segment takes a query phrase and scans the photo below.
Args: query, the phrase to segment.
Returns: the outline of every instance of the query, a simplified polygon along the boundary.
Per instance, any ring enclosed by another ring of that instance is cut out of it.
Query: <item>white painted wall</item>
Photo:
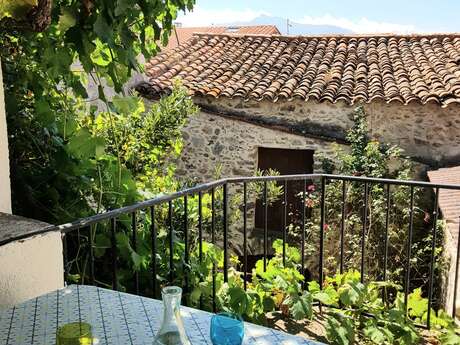
[[[38,296],[63,287],[64,286],[63,269],[63,250],[60,232],[51,232],[46,234],[36,236],[20,241],[13,242],[0,247],[0,309],[9,307]]]
[[[7,213],[11,213],[11,195],[10,180],[9,163],[8,144],[8,140],[6,122],[6,118],[3,85],[3,79],[1,67],[1,60],[0,63],[0,212]]]

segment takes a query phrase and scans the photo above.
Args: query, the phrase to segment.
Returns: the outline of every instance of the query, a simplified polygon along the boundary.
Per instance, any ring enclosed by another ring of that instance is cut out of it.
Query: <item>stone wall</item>
[[[189,123],[183,131],[184,145],[182,156],[177,162],[177,169],[176,174],[181,177],[199,182],[211,181],[216,178],[216,170],[222,169],[220,175],[224,177],[237,176],[253,176],[257,169],[259,147],[274,147],[278,148],[314,150],[316,158],[320,154],[331,157],[332,149],[332,142],[292,134],[264,127],[211,114],[203,111],[189,119]],[[315,166],[314,170],[319,172],[320,164],[319,159],[314,159]]]
[[[364,105],[368,120],[369,135],[382,142],[399,145],[408,155],[425,163],[442,166],[451,163],[460,162],[460,105],[453,104],[446,108],[433,104],[422,105],[417,103],[406,105],[395,103],[388,104],[379,101]],[[258,101],[246,101],[238,99],[195,97],[196,101],[202,108],[240,118],[245,117],[249,118],[253,121],[261,121],[268,124],[286,126],[295,132],[327,137],[338,140],[344,140],[344,131],[352,125],[352,121],[350,117],[354,107],[341,102],[334,104],[328,103],[307,102],[299,100],[271,102],[266,100]]]

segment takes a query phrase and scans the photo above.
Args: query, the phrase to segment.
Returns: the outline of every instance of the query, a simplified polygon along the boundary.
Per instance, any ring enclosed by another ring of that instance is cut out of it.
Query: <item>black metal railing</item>
[[[286,263],[286,250],[291,230],[288,218],[296,217],[300,228],[300,234],[295,241],[295,246],[300,249],[301,257],[300,267],[303,275],[307,270],[306,246],[310,244],[306,229],[315,220],[307,209],[307,190],[309,185],[318,184],[315,207],[319,215],[317,252],[318,264],[316,273],[312,273],[322,287],[327,275],[325,267],[325,240],[328,217],[335,217],[338,229],[338,249],[334,254],[338,259],[337,271],[342,273],[347,269],[346,252],[346,239],[349,208],[356,205],[347,205],[349,186],[355,185],[354,193],[362,193],[360,236],[358,265],[362,282],[369,278],[366,258],[370,249],[366,247],[373,215],[369,214],[373,186],[381,186],[384,194],[382,229],[378,235],[382,237],[382,274],[376,276],[378,280],[387,281],[388,277],[391,213],[398,207],[391,198],[396,188],[405,188],[409,195],[407,231],[402,231],[406,245],[402,276],[406,306],[411,287],[411,275],[414,228],[415,196],[417,190],[423,191],[422,195],[425,202],[432,205],[430,222],[419,233],[420,240],[430,240],[427,270],[426,294],[429,306],[425,328],[430,326],[431,308],[434,304],[435,270],[439,258],[435,253],[438,236],[438,203],[440,190],[460,190],[460,185],[437,184],[426,182],[321,174],[245,177],[228,178],[203,184],[149,200],[57,226],[51,226],[34,233],[0,242],[0,246],[27,237],[57,230],[62,233],[64,253],[65,280],[69,282],[69,250],[68,235],[88,230],[88,279],[90,284],[100,284],[96,274],[100,271],[95,266],[95,224],[107,224],[110,243],[107,247],[112,289],[119,290],[120,254],[117,245],[117,236],[121,227],[130,231],[129,243],[134,252],[139,251],[138,212],[143,212],[150,220],[148,228],[151,254],[150,275],[152,297],[159,297],[158,277],[160,265],[166,264],[158,261],[158,255],[168,255],[169,275],[167,279],[171,282],[176,279],[176,260],[174,256],[175,232],[181,230],[184,247],[183,266],[190,266],[189,198],[198,197],[197,228],[198,261],[203,261],[204,224],[203,207],[203,196],[210,196],[210,214],[207,223],[210,243],[216,244],[218,239],[222,241],[220,245],[223,251],[223,281],[228,281],[230,243],[229,233],[235,224],[229,224],[232,211],[229,207],[232,196],[243,194],[237,209],[242,213],[241,228],[234,229],[242,234],[241,264],[245,290],[250,274],[248,240],[250,225],[254,216],[250,211],[254,211],[254,197],[262,200],[264,220],[262,234],[254,236],[261,244],[264,271],[270,257],[268,223],[268,215],[271,210],[269,191],[271,183],[282,187],[282,194],[277,196],[282,202],[282,228],[278,235],[283,241],[283,263]],[[302,205],[300,215],[290,215],[287,193],[291,181],[301,181],[303,187],[297,195]],[[455,265],[456,269],[452,314],[455,318],[459,264],[460,240],[459,240]],[[216,274],[217,268],[214,263],[212,270],[212,309],[216,311]],[[167,251],[159,253],[159,228],[167,232]],[[139,294],[142,289],[138,270],[133,271],[133,292]],[[190,292],[190,277],[188,271],[184,269],[183,281],[185,294]],[[261,193],[250,195],[250,184],[258,184],[261,188]],[[335,187],[337,200],[329,200],[327,189]],[[166,218],[162,224],[158,224],[158,214],[167,207]],[[182,214],[177,215],[174,207],[177,200],[181,200]],[[204,304],[200,298],[200,308]],[[330,208],[334,213],[328,212]]]

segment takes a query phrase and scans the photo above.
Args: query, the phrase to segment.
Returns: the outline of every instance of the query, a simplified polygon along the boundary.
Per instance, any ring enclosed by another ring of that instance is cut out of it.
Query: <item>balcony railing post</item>
[[[223,263],[224,267],[223,266],[224,273],[224,282],[228,282],[228,186],[226,182],[223,186],[223,243],[224,249],[223,247],[224,253]]]
[[[94,257],[94,245],[93,241],[95,229],[97,226],[97,224],[93,226],[89,226],[88,228],[89,242],[88,240],[89,246],[89,256],[90,276],[90,283],[91,285],[95,285],[95,278]]]
[[[150,226],[151,244],[151,249],[152,261],[151,265],[152,275],[152,294],[154,298],[158,298],[157,279],[157,260],[156,256],[157,252],[157,233],[155,217],[155,207],[154,205],[150,207],[150,216],[151,222]]]
[[[360,271],[361,279],[361,283],[364,283],[365,267],[365,249],[367,225],[368,213],[368,198],[369,190],[368,182],[364,182],[364,200],[363,221],[362,227],[361,242],[361,266]]]
[[[385,223],[384,244],[384,266],[383,277],[383,281],[387,282],[388,255],[388,248],[389,226],[390,218],[391,196],[390,191],[391,185],[387,183],[386,188],[386,206]]]
[[[305,235],[306,229],[306,195],[307,183],[306,179],[303,179],[302,192],[302,196],[301,217],[302,217],[301,224],[301,271],[302,275],[305,275],[305,249],[306,233]],[[305,282],[303,280],[302,282],[302,286],[303,288]]]
[[[263,266],[264,272],[265,272],[267,268],[267,264],[268,242],[268,204],[267,185],[267,181],[264,181],[263,194],[264,217],[264,223],[263,244]]]
[[[407,254],[405,272],[405,296],[404,300],[406,308],[406,315],[408,310],[408,297],[410,290],[410,269],[411,267],[410,262],[411,258],[412,238],[413,229],[414,207],[414,186],[410,186],[410,209],[409,230],[408,235]]]
[[[183,217],[184,217],[183,221],[184,223],[183,227],[184,235],[184,264],[183,268],[185,284],[184,291],[184,295],[183,299],[185,305],[188,305],[188,300],[187,295],[190,291],[189,280],[189,273],[188,269],[189,263],[189,240],[188,235],[189,237],[188,230],[188,197],[186,194],[183,199],[184,211]],[[200,239],[200,243],[203,241]],[[201,263],[201,258],[200,261]]]
[[[215,239],[215,190],[216,189],[212,188],[211,193],[211,241],[214,246],[216,242]],[[216,273],[217,275],[216,269],[216,265],[213,261],[212,270],[212,304],[213,312],[216,312]]]
[[[203,229],[202,204],[202,193],[201,190],[198,194],[198,238],[199,244],[198,242],[199,256],[199,260],[200,264],[202,263],[203,259]],[[203,299],[201,295],[200,297],[199,303],[200,305],[200,309],[204,308],[203,307]]]
[[[202,205],[202,194],[200,191],[198,194],[198,238],[199,244],[198,242],[199,256],[199,262],[201,263],[203,259],[203,226]]]
[[[137,217],[136,212],[135,210],[132,214],[132,244],[133,249],[136,254],[138,249],[137,246]],[[135,268],[134,271],[134,278],[135,288],[136,294],[139,294],[139,272],[137,268]]]
[[[438,209],[439,195],[439,188],[435,188],[435,196],[433,212],[433,218],[432,237],[430,259],[430,267],[428,287],[428,299],[427,322],[427,328],[430,329],[431,325],[431,309],[433,293],[433,283],[435,255],[436,244],[437,230]]]
[[[243,260],[244,288],[246,291],[247,287],[247,185],[245,181],[243,184]]]
[[[116,231],[116,218],[111,218],[110,221],[111,227],[110,227],[111,249],[111,255],[112,277],[112,289],[114,290],[118,290],[117,266],[117,252]]]
[[[322,288],[324,279],[323,275],[324,255],[324,238],[325,216],[325,208],[326,186],[326,178],[322,176],[321,181],[321,190],[320,213],[320,227],[319,260],[319,280],[320,288]]]
[[[341,218],[340,239],[340,274],[343,274],[344,268],[344,249],[345,235],[346,219],[345,221],[346,213],[346,182],[344,179],[342,182],[342,192],[341,213]]]
[[[172,201],[168,201],[168,210],[169,242],[169,271],[170,269],[169,276],[169,283],[172,284],[174,280],[174,253],[173,232],[173,206]]]
[[[286,264],[286,254],[287,234],[287,181],[284,181],[283,196],[283,266],[287,265]]]
[[[63,258],[64,278],[64,285],[67,285],[69,272],[68,262],[69,264],[68,257],[68,251],[67,234],[62,232],[61,231],[61,236],[63,247]]]

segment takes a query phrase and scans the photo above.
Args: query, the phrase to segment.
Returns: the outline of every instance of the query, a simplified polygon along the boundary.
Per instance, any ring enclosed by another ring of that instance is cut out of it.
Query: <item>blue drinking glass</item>
[[[223,312],[217,314],[212,317],[211,322],[211,326],[210,330],[212,343],[214,345],[241,345],[243,341],[244,335],[244,323],[241,317],[237,315],[232,313]]]

